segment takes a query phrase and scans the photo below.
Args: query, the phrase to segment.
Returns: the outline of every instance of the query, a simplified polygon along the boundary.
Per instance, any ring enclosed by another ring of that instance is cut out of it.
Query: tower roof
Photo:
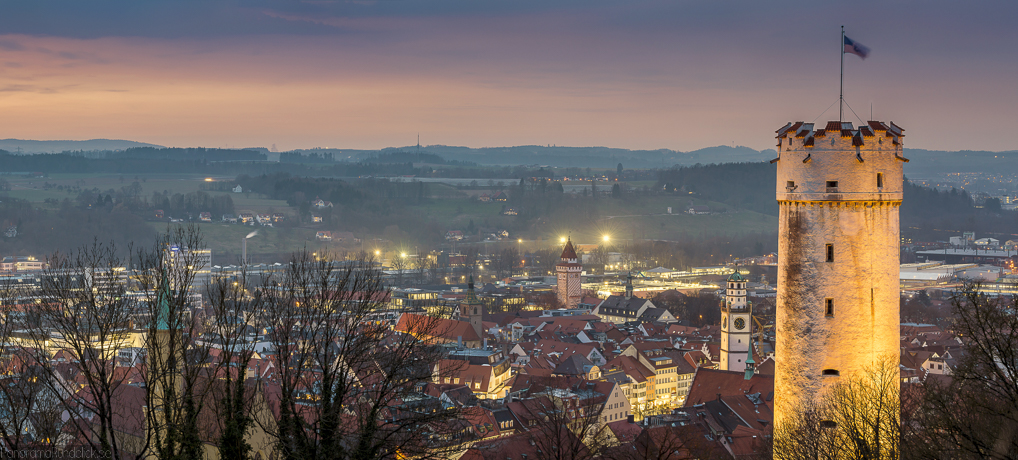
[[[732,282],[743,282],[747,280],[740,274],[738,270],[736,270],[727,280],[727,281]]]
[[[577,259],[577,255],[573,246],[570,238],[567,242],[561,255],[561,259]]]
[[[169,323],[171,292],[169,288],[169,282],[165,267],[161,272],[161,277],[156,301],[157,301],[158,312],[156,328],[158,330],[169,330]]]
[[[467,293],[463,303],[465,305],[477,305],[481,303],[476,295],[473,277],[472,274],[469,279]]]

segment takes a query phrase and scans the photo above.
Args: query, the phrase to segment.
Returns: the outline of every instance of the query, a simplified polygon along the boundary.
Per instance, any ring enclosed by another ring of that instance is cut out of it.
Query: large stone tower
[[[721,305],[722,313],[720,359],[719,369],[723,370],[743,372],[746,368],[746,362],[751,353],[750,349],[752,337],[752,310],[746,296],[746,286],[747,280],[737,271],[728,278],[725,299]]]
[[[557,283],[557,293],[558,299],[565,308],[574,308],[578,306],[582,298],[581,279],[582,266],[578,261],[577,255],[574,249],[570,239],[568,239],[560,257],[561,259],[560,263],[556,265]]]
[[[776,326],[775,425],[777,429],[811,397],[823,397],[825,387],[873,368],[882,360],[899,358],[899,211],[903,186],[902,127],[871,121],[857,128],[850,123],[834,121],[817,130],[812,123],[792,122],[777,131],[778,145],[776,197],[779,203],[779,248]]]

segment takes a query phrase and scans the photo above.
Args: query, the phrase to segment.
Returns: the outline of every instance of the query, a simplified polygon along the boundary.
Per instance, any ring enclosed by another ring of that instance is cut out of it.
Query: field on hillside
[[[473,197],[475,190],[463,191],[449,185],[431,182],[427,184],[429,198],[421,204],[404,204],[393,217],[374,217],[371,223],[337,217],[332,226],[278,227],[257,227],[259,234],[248,241],[248,254],[251,261],[283,261],[286,255],[305,246],[315,251],[400,251],[439,247],[445,244],[444,233],[448,230],[475,230],[468,235],[473,238],[479,233],[509,230],[512,243],[523,238],[522,249],[538,241],[555,242],[568,234],[578,243],[597,244],[606,235],[618,242],[647,239],[685,241],[753,233],[767,234],[776,232],[777,220],[774,216],[685,196],[627,195],[621,199],[602,197],[595,199],[577,194],[549,194],[548,198],[531,200],[529,217],[502,215],[503,206],[515,206],[502,202],[482,203]],[[53,200],[74,199],[78,191],[66,192],[55,187],[108,190],[129,186],[137,179],[143,197],[151,197],[153,192],[186,193],[198,191],[207,178],[195,175],[150,174],[143,176],[56,174],[46,178],[4,177],[13,188],[5,195],[27,200],[42,208],[56,208]],[[199,224],[218,265],[239,263],[241,239],[256,227],[211,222]],[[229,194],[237,212],[282,213],[295,220],[297,212],[283,200],[272,200],[259,194],[210,191],[212,195]],[[319,230],[353,232],[363,243],[348,241],[321,242],[314,237]],[[690,205],[707,205],[714,213],[701,215],[685,213]],[[167,222],[149,222],[158,231],[165,231]],[[396,222],[407,227],[394,234],[390,229]],[[212,178],[227,181],[233,178]],[[630,186],[652,185],[641,183]]]

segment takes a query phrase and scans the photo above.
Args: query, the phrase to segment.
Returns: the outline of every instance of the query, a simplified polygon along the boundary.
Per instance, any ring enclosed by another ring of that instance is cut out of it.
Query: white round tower
[[[903,184],[902,129],[896,125],[872,121],[857,128],[852,123],[835,121],[818,130],[810,123],[790,123],[777,131],[778,147],[776,196],[779,203],[778,291],[776,317],[775,426],[796,412],[802,403],[822,392],[827,385],[872,367],[883,359],[899,359],[899,212]]]

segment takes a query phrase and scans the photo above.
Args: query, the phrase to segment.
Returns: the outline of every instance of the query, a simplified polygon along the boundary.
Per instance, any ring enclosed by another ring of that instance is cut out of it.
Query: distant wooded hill
[[[757,150],[747,147],[715,146],[687,152],[665,149],[641,150],[601,147],[567,147],[534,145],[503,147],[475,148],[441,145],[395,147],[375,150],[321,148],[308,150],[297,150],[276,154],[260,147],[240,149],[165,149],[157,145],[125,140],[47,141],[4,139],[0,141],[0,149],[13,153],[65,153],[78,152],[94,158],[117,158],[111,152],[148,147],[155,158],[186,160],[195,159],[187,153],[198,150],[224,152],[255,152],[268,155],[267,159],[295,163],[328,165],[335,163],[389,164],[400,163],[477,166],[516,166],[533,165],[555,167],[613,169],[621,162],[626,169],[666,168],[702,164],[761,162],[774,158],[777,154],[773,149]],[[1000,174],[1018,174],[1018,150],[1001,152],[977,151],[945,151],[918,149],[905,149],[905,156],[915,160],[905,165],[905,175],[916,177],[953,172]]]
[[[918,240],[943,240],[952,235],[968,230],[981,234],[1010,235],[1018,221],[1018,212],[1001,210],[999,200],[995,206],[976,207],[972,198],[966,191],[957,189],[941,190],[919,186],[906,180],[900,214],[902,233]],[[669,168],[659,172],[658,190],[679,195],[690,195],[772,215],[778,215],[778,209],[775,199],[775,166],[765,162],[758,162]],[[927,158],[936,157],[953,163],[955,159],[933,152],[925,152]]]
[[[138,147],[145,147],[162,148],[162,146],[146,143],[127,140],[96,139],[88,140],[42,140],[1,139],[0,144],[0,149],[16,153],[28,154],[39,153],[56,153],[69,151],[123,150]]]

